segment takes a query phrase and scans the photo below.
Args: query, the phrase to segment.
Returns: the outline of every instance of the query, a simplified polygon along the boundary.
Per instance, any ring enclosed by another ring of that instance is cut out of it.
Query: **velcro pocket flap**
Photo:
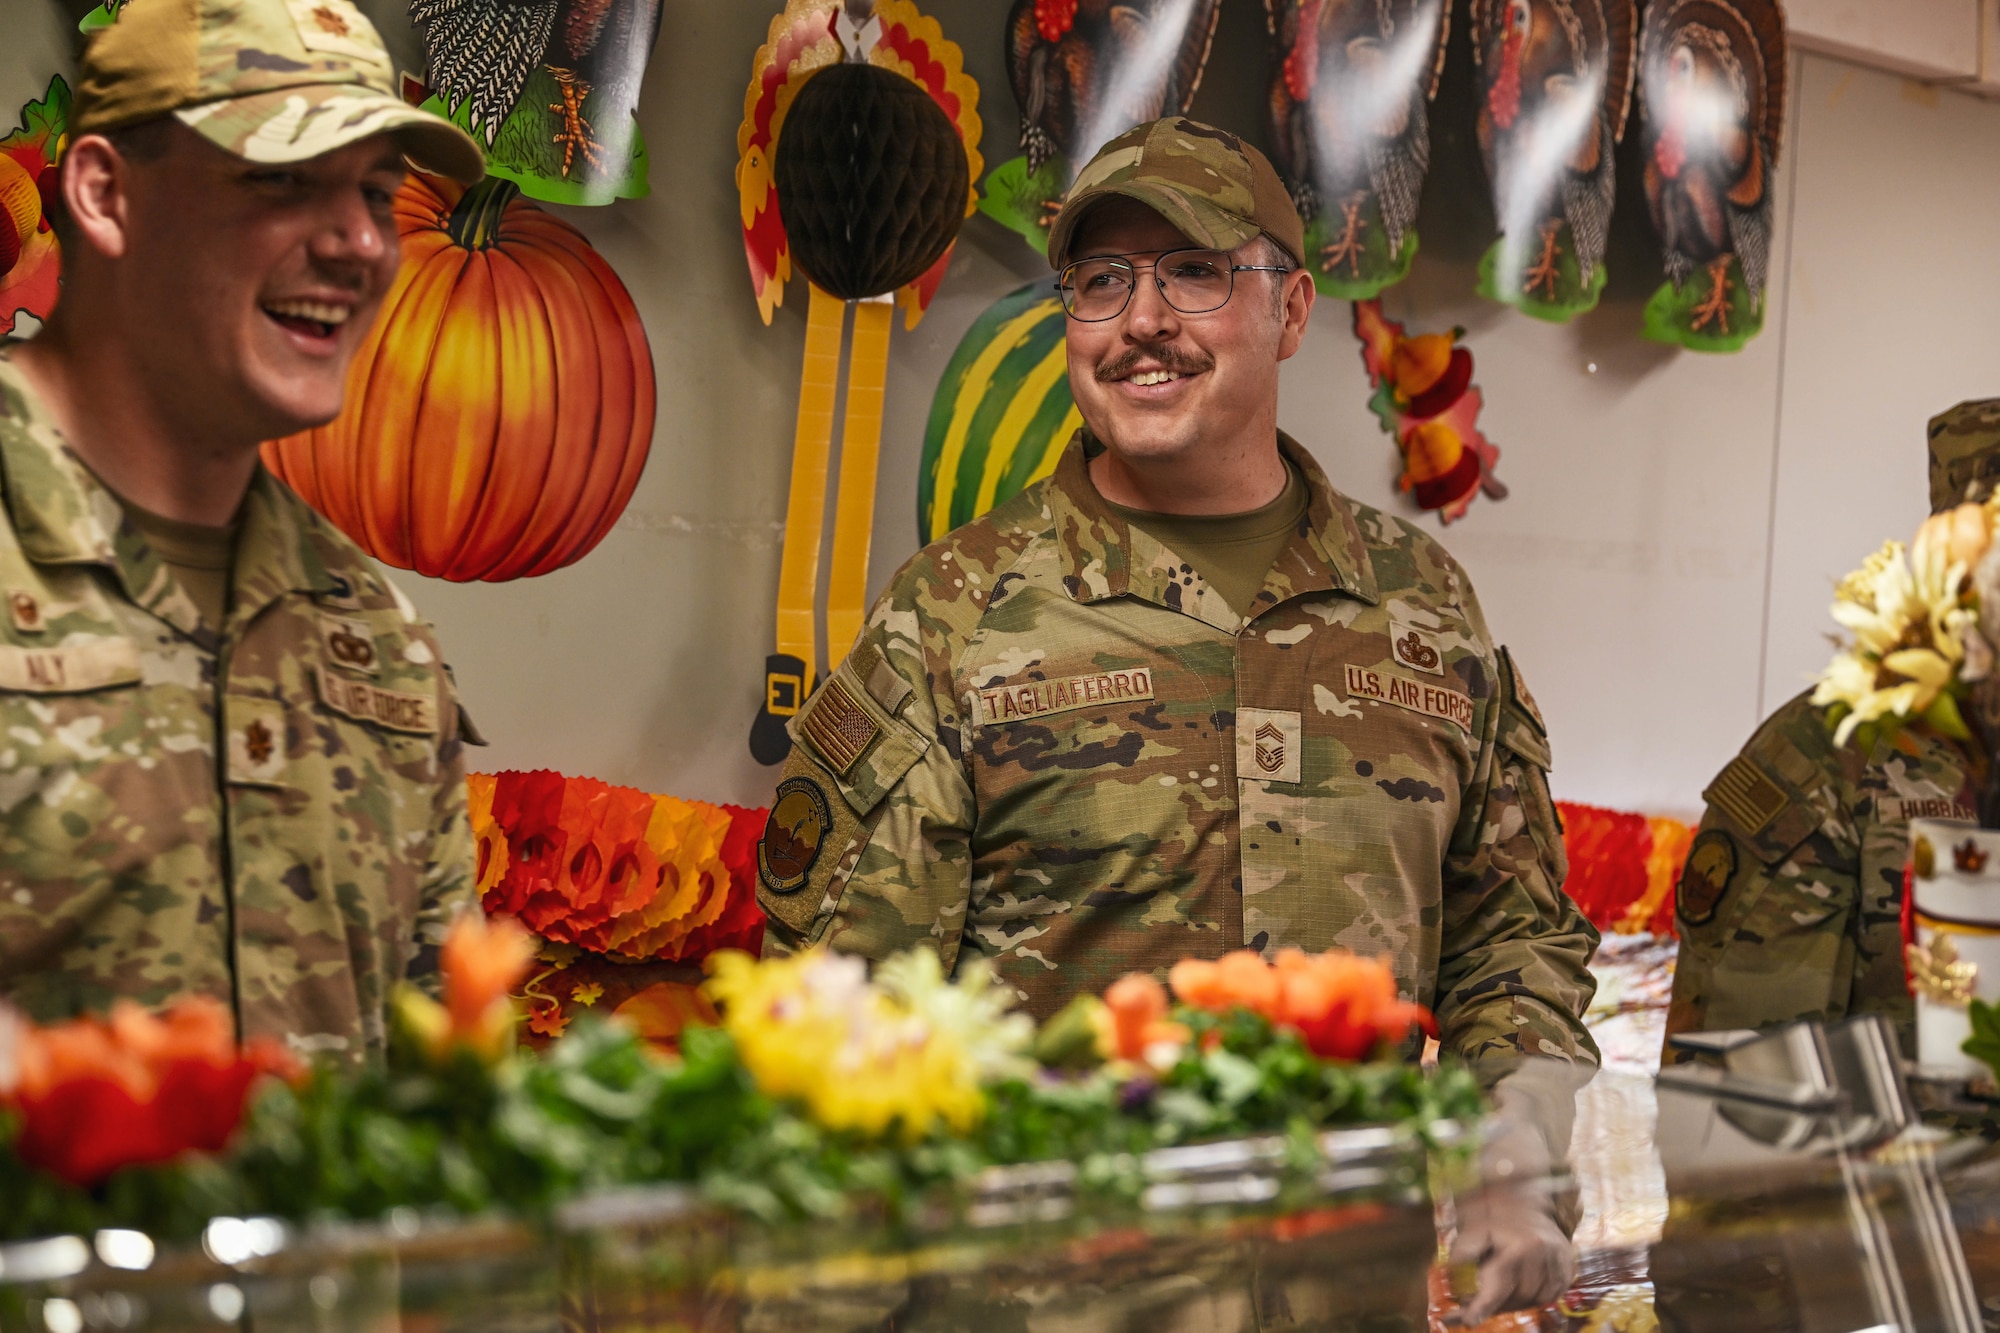
[[[877,806],[925,752],[932,741],[892,714],[914,690],[889,668],[873,645],[864,640],[829,676],[790,724],[790,733],[833,777],[843,799],[857,815],[865,815]],[[894,701],[885,707],[883,695]]]
[[[0,690],[33,693],[76,693],[138,683],[143,678],[137,646],[128,638],[105,636],[73,636],[64,643],[46,648],[0,645]]]
[[[1552,751],[1536,705],[1526,690],[1510,652],[1504,646],[1499,653],[1501,688],[1499,700],[1500,714],[1497,737],[1500,744],[1522,759],[1546,773],[1552,770]]]
[[[1823,824],[1824,816],[1819,803],[1792,777],[1815,772],[1810,761],[1780,736],[1763,735],[1730,762],[1703,793],[1703,801],[1722,816],[1759,859],[1769,866],[1783,860]]]

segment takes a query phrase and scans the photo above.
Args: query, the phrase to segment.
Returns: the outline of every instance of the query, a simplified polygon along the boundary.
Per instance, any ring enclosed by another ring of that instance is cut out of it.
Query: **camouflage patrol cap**
[[[1048,256],[1053,267],[1061,269],[1080,219],[1094,205],[1110,195],[1129,197],[1151,207],[1198,246],[1229,251],[1263,234],[1281,247],[1296,264],[1304,251],[1303,224],[1288,191],[1263,153],[1234,135],[1184,117],[1168,117],[1137,127],[1105,144],[1080,172],[1050,230]]]
[[[1932,418],[1928,428],[1932,512],[1939,512],[1968,499],[1985,500],[2000,482],[2000,399],[1966,401]]]
[[[82,54],[69,125],[71,136],[99,132],[171,114],[216,145],[250,162],[301,162],[380,133],[391,133],[415,166],[469,183],[484,175],[483,155],[471,136],[442,118],[409,105],[395,94],[391,60],[372,24],[350,0],[128,0],[115,22],[94,35]]]

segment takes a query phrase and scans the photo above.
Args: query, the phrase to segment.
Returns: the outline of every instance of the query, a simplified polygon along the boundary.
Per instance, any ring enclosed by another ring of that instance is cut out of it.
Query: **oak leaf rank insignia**
[[[9,612],[15,628],[22,633],[40,633],[47,627],[39,601],[32,593],[15,589],[8,594]]]

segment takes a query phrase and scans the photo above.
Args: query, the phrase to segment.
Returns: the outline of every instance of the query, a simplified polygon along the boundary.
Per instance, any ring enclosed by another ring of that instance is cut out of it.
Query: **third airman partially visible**
[[[1824,714],[1806,691],[1770,716],[1703,794],[1707,807],[1677,890],[1680,945],[1667,1033],[1765,1027],[1800,1019],[1833,1020],[1852,1014],[1881,1013],[1893,1021],[1906,1054],[1914,1055],[1914,1006],[1905,979],[1900,922],[1909,820],[1916,818],[1974,819],[1975,761],[1964,745],[1922,726],[1904,727],[1866,752],[1855,745],[1837,746]],[[1930,501],[1934,513],[1989,495],[2000,474],[2000,399],[1962,403],[1930,421]]]

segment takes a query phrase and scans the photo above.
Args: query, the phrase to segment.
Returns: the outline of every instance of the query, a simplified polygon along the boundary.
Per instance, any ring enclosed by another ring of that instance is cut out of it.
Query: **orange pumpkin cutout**
[[[341,416],[322,427],[265,444],[266,466],[367,551],[389,565],[455,581],[503,581],[548,573],[579,560],[599,542],[626,506],[647,459],[654,424],[655,380],[650,350],[636,307],[616,273],[575,228],[521,198],[513,183],[493,177],[469,189],[413,173],[394,201],[403,263],[377,323],[350,366]]]

